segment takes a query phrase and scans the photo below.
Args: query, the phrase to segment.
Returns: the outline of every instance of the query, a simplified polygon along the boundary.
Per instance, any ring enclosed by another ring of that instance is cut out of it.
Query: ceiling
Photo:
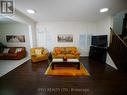
[[[15,5],[16,9],[25,14],[33,19],[38,22],[45,21],[95,21],[101,19],[102,19],[106,16],[111,15],[117,14],[116,13],[121,11],[127,9],[127,0],[15,0]],[[36,14],[31,15],[26,12],[27,9],[34,9],[36,10]],[[105,13],[101,13],[98,11],[102,8],[104,8],[107,7],[109,8],[109,11]]]

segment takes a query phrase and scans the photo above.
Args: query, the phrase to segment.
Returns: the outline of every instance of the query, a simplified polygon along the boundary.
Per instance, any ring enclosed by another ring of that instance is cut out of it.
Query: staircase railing
[[[127,44],[122,40],[118,34],[116,34],[111,28],[110,37],[110,42],[108,50],[109,54],[114,62],[116,66],[119,70],[126,71],[127,71]]]

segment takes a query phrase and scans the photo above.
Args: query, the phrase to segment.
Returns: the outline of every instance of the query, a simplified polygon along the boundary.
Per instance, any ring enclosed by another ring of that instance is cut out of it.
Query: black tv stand
[[[90,46],[89,58],[90,58],[95,61],[101,62],[102,63],[106,63],[107,50],[108,49],[104,47]]]
[[[107,51],[107,35],[99,35],[97,36],[92,36],[92,40],[89,53],[89,58],[95,61],[97,61],[101,63],[106,63]]]

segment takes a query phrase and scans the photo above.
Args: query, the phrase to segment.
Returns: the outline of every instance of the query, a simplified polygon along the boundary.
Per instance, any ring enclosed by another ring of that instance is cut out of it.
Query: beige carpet
[[[45,75],[54,75],[67,76],[90,76],[90,75],[86,69],[83,65],[83,64],[80,63],[80,69],[79,71],[75,65],[67,65],[69,66],[65,65],[61,66],[63,65],[56,65],[54,66],[54,70],[52,70],[51,65],[51,63],[50,63],[45,73]]]

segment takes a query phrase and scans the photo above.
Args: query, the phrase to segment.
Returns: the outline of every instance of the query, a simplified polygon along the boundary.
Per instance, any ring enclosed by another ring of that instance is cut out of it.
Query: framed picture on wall
[[[25,36],[23,35],[6,35],[6,41],[9,42],[15,43],[20,42],[25,42]]]
[[[73,35],[71,34],[59,34],[57,37],[57,41],[60,42],[73,42]]]

